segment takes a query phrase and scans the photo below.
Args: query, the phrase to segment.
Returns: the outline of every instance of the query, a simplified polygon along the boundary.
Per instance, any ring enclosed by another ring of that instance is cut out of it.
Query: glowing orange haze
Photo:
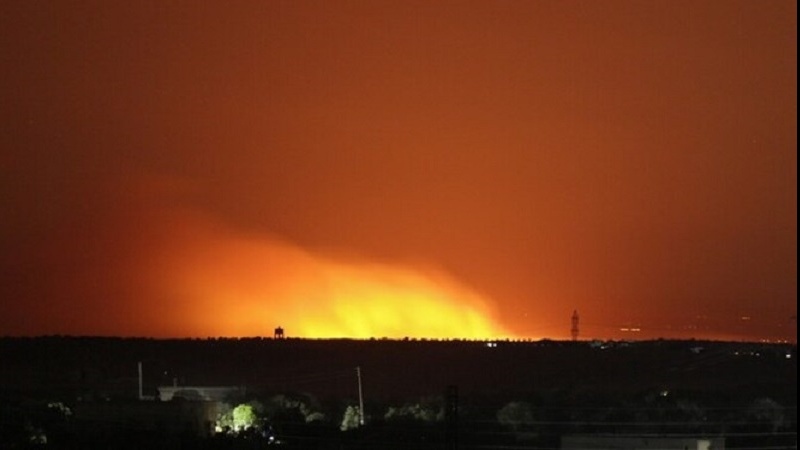
[[[169,326],[184,336],[261,336],[270,334],[274,326],[283,326],[288,336],[312,338],[337,337],[367,338],[371,337],[480,338],[513,337],[494,320],[486,299],[437,270],[362,262],[352,258],[335,258],[313,254],[277,240],[257,236],[241,237],[198,220],[190,220],[180,226],[180,236],[170,236],[151,273],[155,290],[163,300],[168,315],[179,318]]]

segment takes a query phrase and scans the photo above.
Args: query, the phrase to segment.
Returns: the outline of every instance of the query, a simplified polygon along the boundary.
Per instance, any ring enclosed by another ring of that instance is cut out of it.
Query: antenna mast
[[[577,341],[579,333],[579,316],[577,312],[577,310],[574,310],[571,320],[571,333],[572,341]]]

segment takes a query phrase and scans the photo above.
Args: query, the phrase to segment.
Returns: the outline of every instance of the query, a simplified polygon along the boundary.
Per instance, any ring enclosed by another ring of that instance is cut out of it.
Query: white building
[[[572,435],[562,436],[560,449],[565,450],[593,450],[597,449],[616,450],[725,450],[725,438],[715,437],[663,436],[645,436],[617,435],[610,434],[608,435]]]
[[[239,397],[244,395],[244,388],[236,386],[162,386],[157,388],[158,392],[158,396],[161,401],[169,401],[177,399],[200,401],[221,401],[226,400],[232,397]]]

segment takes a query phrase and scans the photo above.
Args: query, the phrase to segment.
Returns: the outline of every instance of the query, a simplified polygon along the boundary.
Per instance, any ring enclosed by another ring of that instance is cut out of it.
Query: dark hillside
[[[77,418],[112,416],[105,425],[113,428],[82,448],[104,444],[125,434],[125,443],[173,442],[161,448],[175,448],[187,429],[196,434],[204,425],[190,427],[166,421],[180,433],[158,425],[143,435],[146,424],[177,411],[189,419],[200,412],[199,403],[139,402],[138,397],[138,362],[143,364],[143,395],[156,396],[158,386],[239,386],[245,394],[230,402],[255,401],[268,406],[266,415],[277,433],[297,448],[447,448],[455,433],[476,448],[500,444],[508,448],[557,448],[560,436],[576,433],[696,433],[727,438],[726,448],[758,448],[765,443],[776,449],[796,439],[797,366],[795,345],[691,341],[597,342],[480,342],[476,341],[244,339],[168,340],[76,337],[0,338],[0,373],[3,426],[0,437],[19,441],[31,438],[31,423],[57,423],[47,418],[66,407],[77,412],[74,420],[47,432],[65,442],[82,442],[77,436],[90,435],[98,424]],[[356,367],[360,368],[368,426],[355,432],[341,432],[349,408],[359,405]],[[250,448],[240,442],[208,438],[205,448]],[[447,388],[456,393],[457,415],[447,413]],[[299,401],[312,409],[305,412],[285,406]],[[308,412],[319,412],[325,419],[309,423]]]
[[[439,394],[448,385],[458,385],[463,395],[495,395],[536,392],[569,391],[592,391],[621,394],[651,389],[663,389],[762,394],[787,399],[796,397],[796,347],[790,345],[686,341],[654,341],[592,344],[554,341],[524,342],[499,341],[490,347],[486,342],[466,341],[320,340],[248,338],[244,339],[168,340],[76,337],[0,338],[0,379],[5,390],[24,391],[51,390],[69,392],[104,390],[119,397],[136,395],[138,361],[143,363],[145,391],[154,394],[156,385],[242,385],[259,390],[309,389],[321,396],[340,396],[352,394],[355,367],[361,366],[365,389],[374,400]]]

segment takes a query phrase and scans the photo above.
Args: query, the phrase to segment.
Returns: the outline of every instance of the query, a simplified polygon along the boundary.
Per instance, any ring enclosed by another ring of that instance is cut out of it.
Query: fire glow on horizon
[[[295,246],[264,237],[243,237],[195,223],[177,246],[175,236],[165,248],[154,271],[160,296],[173,304],[173,316],[181,318],[182,334],[196,336],[256,336],[269,334],[273,327],[282,326],[289,336],[308,338],[400,338],[406,337],[439,339],[456,338],[480,339],[514,338],[493,316],[488,299],[437,270],[322,256],[302,250]]]

